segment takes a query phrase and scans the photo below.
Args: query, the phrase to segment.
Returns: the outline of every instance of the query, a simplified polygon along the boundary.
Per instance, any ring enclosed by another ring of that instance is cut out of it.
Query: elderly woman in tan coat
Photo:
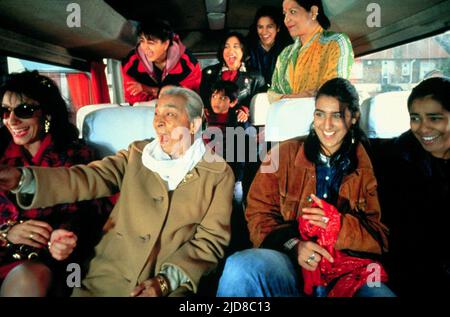
[[[202,275],[215,267],[223,256],[230,237],[230,219],[234,177],[230,167],[219,157],[207,151],[200,137],[203,113],[203,105],[199,96],[189,89],[176,87],[166,90],[157,103],[153,124],[158,138],[152,141],[140,141],[132,143],[128,149],[85,166],[80,165],[69,168],[27,168],[19,169],[0,166],[0,190],[12,190],[17,193],[18,202],[25,208],[34,208],[109,196],[120,191],[121,195],[110,217],[107,231],[96,248],[96,254],[91,262],[87,276],[83,279],[81,287],[74,290],[73,296],[173,296],[197,291],[199,281]]]

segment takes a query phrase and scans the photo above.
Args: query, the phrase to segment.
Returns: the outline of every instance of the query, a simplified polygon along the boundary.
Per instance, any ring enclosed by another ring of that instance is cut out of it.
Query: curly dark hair
[[[271,18],[279,29],[275,39],[275,43],[281,42],[285,46],[292,43],[292,39],[289,34],[288,30],[284,24],[283,17],[281,9],[273,6],[263,6],[258,9],[256,13],[252,24],[249,29],[249,32],[247,36],[247,42],[250,47],[255,47],[260,41],[257,30],[257,26],[259,19],[263,17],[267,17]]]
[[[223,54],[227,40],[232,37],[236,37],[239,40],[243,54],[242,61],[240,62],[244,62],[247,60],[248,56],[247,46],[245,38],[241,33],[237,32],[228,32],[222,40],[217,55],[218,60],[224,65],[226,65],[226,63],[223,57]]]
[[[0,157],[4,152],[10,142],[11,138],[12,138],[11,135],[6,128],[6,127],[0,125]]]
[[[3,99],[4,94],[7,92],[15,93],[22,98],[25,96],[38,102],[42,109],[43,117],[49,116],[51,120],[49,132],[52,136],[53,141],[56,149],[64,149],[70,144],[78,139],[78,130],[69,120],[69,113],[67,105],[54,81],[47,77],[39,74],[38,71],[26,71],[19,73],[13,73],[9,75],[4,83],[0,88],[0,98]]]

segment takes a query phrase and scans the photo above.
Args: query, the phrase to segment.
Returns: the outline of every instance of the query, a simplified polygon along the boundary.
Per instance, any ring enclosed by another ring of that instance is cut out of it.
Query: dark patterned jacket
[[[416,296],[418,290],[426,290],[424,296],[440,296],[444,297],[450,295],[450,236],[448,230],[450,219],[449,207],[450,203],[450,159],[435,158],[423,148],[412,132],[409,130],[400,136],[380,145],[377,152],[376,173],[379,185],[380,202],[384,217],[384,221],[390,230],[390,250],[386,258],[386,265],[390,278],[390,287],[399,296]]]
[[[78,236],[77,249],[84,248],[84,250],[78,250],[74,253],[78,256],[84,256],[90,251],[85,248],[92,248],[100,238],[102,226],[112,208],[111,204],[106,199],[67,204],[63,204],[51,207],[26,210],[20,209],[16,203],[15,199],[15,195],[5,192],[0,192],[0,224],[6,223],[9,219],[15,221],[32,219],[47,222],[54,229],[64,229],[75,232]],[[25,166],[58,167],[67,167],[79,164],[85,164],[93,160],[93,152],[85,145],[77,142],[70,145],[66,150],[57,152],[52,141],[51,135],[49,133],[43,140],[41,145],[36,155],[32,158],[24,151],[22,147],[11,141],[0,157],[0,165],[5,165],[18,167]],[[5,248],[0,248],[0,266],[13,261]]]
[[[242,66],[238,73],[237,78],[235,82],[239,88],[238,97],[238,102],[235,108],[236,110],[244,106],[248,109],[250,106],[250,102],[254,95],[260,92],[263,92],[265,88],[265,82],[263,76],[259,73],[261,72],[248,68],[243,69]],[[222,64],[220,63],[206,67],[203,71],[200,92],[202,98],[206,108],[211,109],[210,104],[211,89],[215,82],[222,79]]]

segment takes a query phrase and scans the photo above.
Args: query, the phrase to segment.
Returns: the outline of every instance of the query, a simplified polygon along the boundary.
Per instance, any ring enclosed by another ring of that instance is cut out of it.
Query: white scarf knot
[[[142,157],[142,161],[143,165],[152,171],[158,173],[161,178],[168,183],[168,187],[170,191],[174,190],[184,178],[188,172],[192,170],[202,158],[206,151],[206,149],[202,139],[198,138],[182,156],[176,159],[172,159],[168,154],[163,151],[160,145],[159,140],[155,139],[144,147]]]

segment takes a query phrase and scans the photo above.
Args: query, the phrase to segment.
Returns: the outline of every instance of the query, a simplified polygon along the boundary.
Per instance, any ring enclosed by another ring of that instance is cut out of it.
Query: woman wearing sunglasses
[[[77,237],[74,231],[78,232],[81,221],[80,216],[91,218],[89,223],[101,225],[100,208],[101,204],[97,201],[85,202],[81,204],[67,204],[49,208],[22,210],[18,207],[13,195],[0,191],[0,295],[5,296],[44,296],[49,293],[52,277],[57,280],[56,274],[65,272],[65,260],[71,255],[71,262],[77,261],[73,256],[82,256],[81,250],[71,254],[77,244]],[[91,151],[85,146],[78,143],[78,132],[75,126],[70,123],[66,104],[54,82],[47,77],[39,75],[37,71],[12,74],[0,89],[0,97],[2,101],[0,112],[3,124],[1,129],[0,165],[19,166],[70,166],[92,161]],[[101,230],[91,230],[83,228],[87,232],[98,232]],[[78,244],[84,245],[84,241],[79,240]],[[89,209],[88,213],[83,209]],[[80,208],[84,211],[79,213]]]

